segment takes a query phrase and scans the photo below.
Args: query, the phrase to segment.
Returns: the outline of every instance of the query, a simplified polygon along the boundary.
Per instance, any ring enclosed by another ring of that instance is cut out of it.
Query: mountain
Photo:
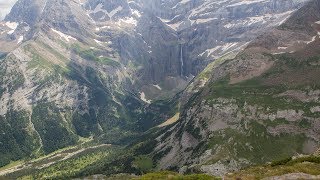
[[[314,27],[298,25],[290,19],[279,27],[301,31],[289,33],[286,29],[273,32],[279,36],[265,37],[259,36],[258,40],[252,41],[260,34],[280,25],[294,12],[304,4],[307,0],[253,0],[249,1],[231,0],[198,0],[102,0],[18,0],[0,26],[0,155],[0,166],[6,165],[13,161],[29,158],[33,159],[75,145],[110,144],[122,146],[135,142],[138,136],[156,126],[167,128],[180,117],[177,124],[160,139],[168,144],[159,143],[154,153],[168,154],[159,161],[161,169],[180,167],[196,160],[200,155],[191,153],[205,148],[206,142],[216,136],[211,132],[218,133],[228,125],[232,136],[237,126],[241,130],[239,118],[232,118],[229,111],[238,109],[237,99],[228,97],[225,90],[255,76],[260,76],[265,71],[275,65],[260,49],[269,49],[260,45],[270,45],[281,38],[280,34],[288,34],[282,42],[299,40],[304,41],[316,40]],[[218,122],[218,130],[214,122],[201,129],[199,122],[207,117],[209,112]],[[292,115],[293,111],[280,111],[278,116],[293,118],[303,115],[299,111]],[[288,48],[270,49],[270,57],[277,58],[272,53],[303,47],[299,45]],[[215,91],[215,83],[219,83],[220,92],[224,94],[222,99],[218,93],[213,95],[209,92]],[[200,103],[204,97],[210,97],[211,106]],[[221,107],[221,112],[211,113],[212,105]],[[308,115],[302,125],[308,126],[313,122]],[[226,77],[229,72],[231,84],[226,81],[219,81],[222,77]],[[250,110],[256,106],[247,102],[245,107]],[[245,159],[244,164],[256,163],[255,160]],[[43,166],[36,166],[39,170],[49,165],[45,162]],[[233,57],[240,52],[233,61],[224,59]],[[217,149],[225,150],[214,142]],[[243,90],[237,89],[240,98]],[[305,139],[297,135],[297,139],[301,141]],[[170,161],[173,156],[177,157],[176,161]],[[218,103],[233,105],[227,107]],[[224,142],[224,137],[216,142]],[[185,133],[186,128],[193,132]],[[263,128],[259,123],[253,125]],[[293,153],[283,152],[287,156]],[[304,22],[303,18],[295,20]],[[313,14],[310,10],[310,21]],[[315,143],[310,140],[311,147]],[[293,150],[299,145],[294,144]],[[252,62],[246,59],[252,57]],[[241,133],[238,138],[244,138]],[[238,159],[235,160],[238,168]],[[292,137],[287,137],[290,142]],[[181,106],[180,116],[178,112]]]
[[[248,166],[257,165],[286,158],[298,154],[310,154],[317,150],[320,144],[319,123],[319,78],[320,73],[319,68],[319,33],[320,5],[319,1],[311,1],[298,11],[293,14],[285,23],[264,33],[248,44],[246,48],[234,57],[226,56],[219,59],[210,64],[187,88],[182,97],[184,97],[179,119],[166,128],[165,132],[158,136],[153,151],[150,155],[157,161],[159,169],[173,169],[182,172],[204,172],[214,175],[222,176],[231,171],[235,171]]]

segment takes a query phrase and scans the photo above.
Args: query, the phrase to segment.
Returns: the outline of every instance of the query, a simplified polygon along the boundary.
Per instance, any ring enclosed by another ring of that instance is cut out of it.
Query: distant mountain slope
[[[312,1],[294,14],[283,24],[276,28],[265,33],[252,42],[234,58],[226,56],[209,65],[184,92],[185,102],[180,113],[180,119],[175,123],[164,133],[158,137],[154,152],[150,154],[159,164],[159,169],[176,169],[182,172],[202,171],[214,175],[221,175],[247,166],[264,163],[285,158],[291,155],[312,153],[319,148],[320,142],[320,100],[320,86],[319,82],[320,72],[319,66],[320,58],[319,43],[320,21],[320,1]]]

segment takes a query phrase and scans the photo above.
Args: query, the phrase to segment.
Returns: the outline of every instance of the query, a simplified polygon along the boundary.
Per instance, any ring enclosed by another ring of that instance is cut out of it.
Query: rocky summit
[[[0,178],[59,179],[86,177],[100,178],[138,178],[142,174],[164,170],[169,170],[184,174],[161,172],[140,178],[196,178],[213,179],[217,177],[232,177],[227,174],[245,168],[279,161],[292,156],[299,157],[312,154],[319,148],[320,136],[320,110],[319,65],[320,3],[316,0],[84,0],[18,0],[0,24]],[[303,177],[316,177],[320,173],[312,168],[319,167],[318,154],[307,157],[308,163],[316,163],[306,171],[291,171],[286,173],[305,173]],[[290,177],[290,175],[278,173],[271,176]],[[290,159],[287,164],[297,162]],[[235,174],[244,177],[241,173]]]

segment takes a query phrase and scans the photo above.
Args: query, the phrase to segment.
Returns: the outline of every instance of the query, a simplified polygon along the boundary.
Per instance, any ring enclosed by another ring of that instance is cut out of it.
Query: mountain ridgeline
[[[143,173],[153,170],[175,170],[181,173],[200,172],[218,176],[250,166],[278,160],[299,154],[311,154],[319,148],[320,134],[320,88],[319,84],[320,70],[319,34],[320,30],[320,5],[319,1],[296,0],[97,0],[18,0],[0,26],[0,167],[23,161],[24,165],[0,172],[0,176],[5,175],[10,178],[31,177],[37,179],[75,177],[97,174],[130,173]]]

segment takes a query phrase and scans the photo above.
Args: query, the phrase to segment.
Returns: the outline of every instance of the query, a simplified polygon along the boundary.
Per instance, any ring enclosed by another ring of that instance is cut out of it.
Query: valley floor
[[[37,159],[31,160],[20,161],[14,162],[4,167],[0,168],[0,177],[14,178],[31,179],[36,177],[29,175],[32,174],[37,176],[41,178],[54,178],[63,177],[64,175],[68,176],[77,172],[81,170],[88,165],[95,163],[97,161],[110,155],[114,147],[110,144],[100,144],[102,145],[89,146],[85,147],[80,145],[78,146],[66,148],[55,152]]]

